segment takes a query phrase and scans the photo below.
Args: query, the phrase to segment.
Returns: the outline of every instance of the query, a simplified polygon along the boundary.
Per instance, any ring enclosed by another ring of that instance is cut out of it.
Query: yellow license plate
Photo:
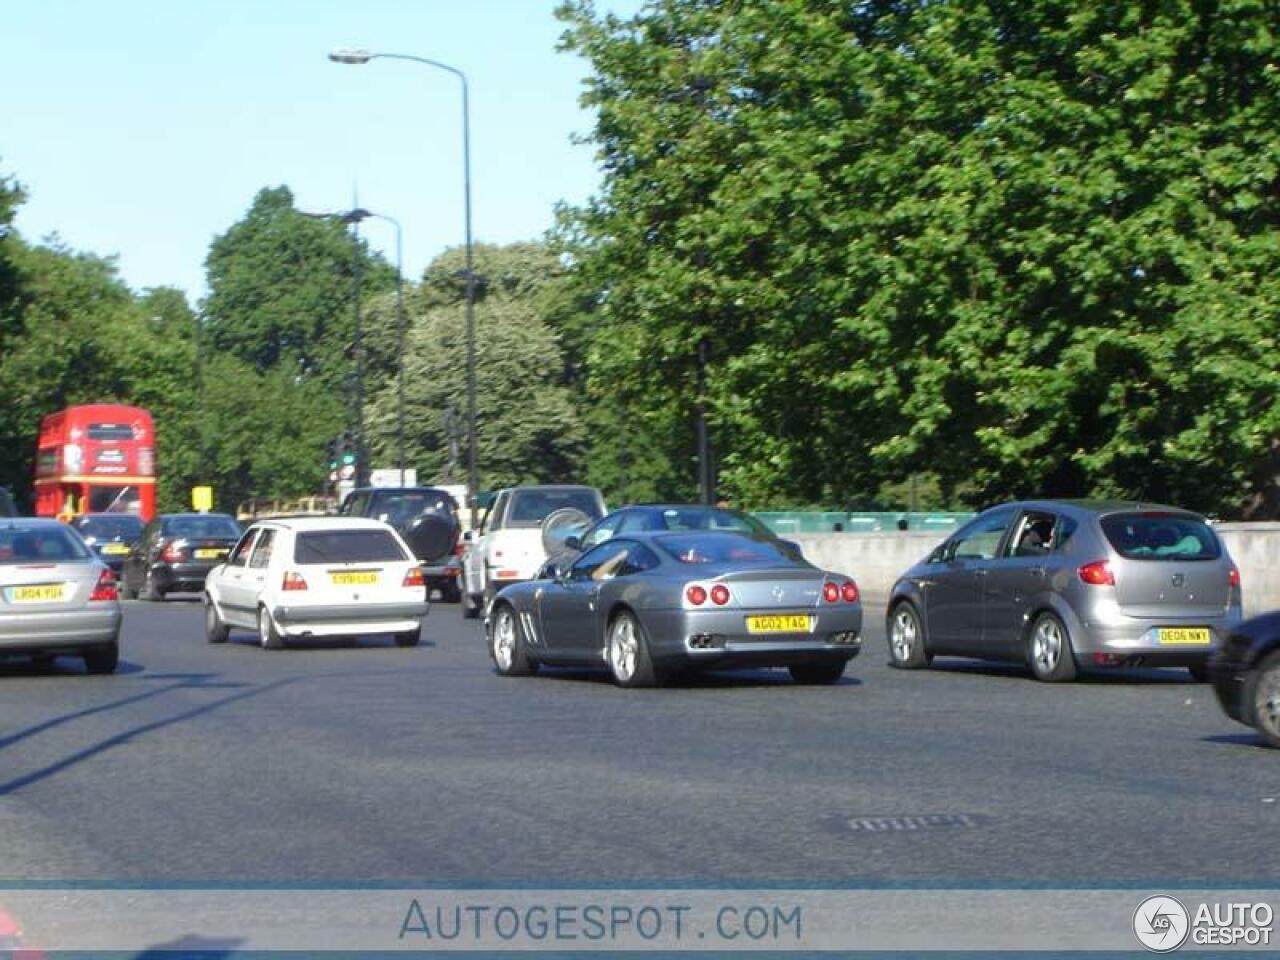
[[[1211,641],[1211,631],[1206,628],[1160,628],[1158,632],[1158,642],[1162,645],[1209,645]]]
[[[350,585],[370,585],[378,583],[378,574],[373,571],[352,571],[352,572],[331,573],[331,582],[335,585],[345,586]]]
[[[746,618],[748,632],[754,634],[783,633],[808,633],[811,629],[812,618],[808,615],[753,615]]]
[[[10,594],[11,601],[17,603],[28,603],[55,602],[63,600],[65,595],[64,584],[49,584],[47,585],[23,586],[12,588]]]
[[[124,544],[108,544],[103,546],[102,551],[105,554],[117,555],[129,553],[129,547]]]
[[[200,559],[212,559],[224,557],[228,551],[220,548],[199,548],[194,551],[195,558]]]

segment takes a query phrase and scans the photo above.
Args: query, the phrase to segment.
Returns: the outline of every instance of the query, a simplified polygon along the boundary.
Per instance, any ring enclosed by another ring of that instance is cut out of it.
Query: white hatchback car
[[[256,630],[262,648],[277,649],[289,639],[383,633],[392,634],[398,646],[416,646],[429,604],[424,574],[410,549],[392,527],[377,520],[351,517],[307,517],[258,521],[247,530],[223,564],[213,569],[206,579],[204,595],[206,638],[211,643],[225,643],[233,626]]]

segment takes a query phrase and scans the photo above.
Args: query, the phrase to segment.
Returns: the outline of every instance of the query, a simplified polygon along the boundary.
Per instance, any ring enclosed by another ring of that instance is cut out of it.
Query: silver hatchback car
[[[1239,573],[1219,538],[1202,516],[1177,508],[1129,502],[1089,501],[1027,501],[987,509],[900,577],[891,591],[886,617],[892,665],[903,668],[924,668],[936,654],[1026,662],[1037,679],[1050,682],[1070,681],[1080,668],[1136,665],[1186,667],[1198,681],[1207,679],[1207,661],[1242,617]]]

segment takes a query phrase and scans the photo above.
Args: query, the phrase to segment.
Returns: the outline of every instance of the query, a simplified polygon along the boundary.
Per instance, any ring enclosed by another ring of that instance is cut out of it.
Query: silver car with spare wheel
[[[982,512],[899,578],[891,592],[886,616],[891,664],[906,669],[926,667],[936,655],[1025,662],[1036,678],[1048,682],[1069,681],[1082,669],[1134,666],[1184,667],[1198,680],[1207,679],[1207,662],[1241,618],[1240,574],[1220,539],[1202,516],[1179,508],[1135,502],[1066,500],[1009,503]]]

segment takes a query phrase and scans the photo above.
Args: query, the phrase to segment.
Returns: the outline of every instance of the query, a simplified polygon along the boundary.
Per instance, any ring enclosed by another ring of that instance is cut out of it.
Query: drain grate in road
[[[934,814],[887,816],[861,816],[836,818],[836,825],[844,832],[864,834],[879,834],[970,829],[979,828],[990,822],[992,818],[988,814],[950,813],[946,814]]]

